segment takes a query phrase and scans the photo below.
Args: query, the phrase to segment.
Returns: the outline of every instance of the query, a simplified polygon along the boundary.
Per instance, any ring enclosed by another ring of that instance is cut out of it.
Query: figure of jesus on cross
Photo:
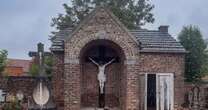
[[[110,61],[104,64],[99,64],[91,58],[89,56],[89,58],[94,64],[98,66],[99,71],[97,76],[98,82],[99,80],[100,93],[103,94],[104,92],[104,88],[106,80],[105,70],[106,66],[110,65],[115,59],[114,57],[111,61]]]

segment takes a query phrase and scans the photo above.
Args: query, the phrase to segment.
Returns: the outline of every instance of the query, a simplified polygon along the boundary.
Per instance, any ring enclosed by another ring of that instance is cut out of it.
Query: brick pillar
[[[138,94],[138,75],[137,77],[138,72],[138,68],[139,68],[137,64],[136,66],[136,60],[134,61],[132,60],[131,62],[127,61],[126,64],[126,69],[127,75],[126,73],[127,86],[126,95],[127,93],[126,102],[126,110],[138,110],[138,103],[139,99]]]
[[[64,90],[65,91],[64,94],[65,97],[64,98],[65,101],[64,104],[65,105],[64,110],[80,110],[80,107],[81,103],[80,105],[81,100],[80,96],[81,91],[79,90],[81,90],[80,77],[81,76],[80,73],[80,66],[78,62],[74,63],[76,62],[70,62],[66,64],[65,65],[65,72],[64,87],[65,87]]]
[[[127,77],[126,66],[124,63],[122,70],[123,70],[121,76],[121,80],[122,78],[121,83],[121,92],[120,90],[121,94],[120,103],[121,101],[120,105],[121,104],[120,106],[121,110],[126,110],[126,105],[127,93],[126,95],[127,89],[127,79],[126,75]]]
[[[184,99],[185,94],[184,83],[184,77],[185,65],[184,56],[182,56],[178,62],[177,64],[179,65],[178,70],[177,68],[175,69],[176,71],[174,75],[175,75],[174,78],[174,105],[177,106],[183,106],[185,99],[184,101],[185,97]]]
[[[52,94],[54,98],[55,103],[57,107],[57,110],[63,110],[64,108],[64,89],[63,91],[64,87],[64,78],[63,80],[64,76],[63,78],[64,74],[64,54],[62,53],[54,53],[53,56],[54,63],[53,66],[53,72],[52,70],[53,74],[52,80],[53,86],[52,84],[53,89]]]

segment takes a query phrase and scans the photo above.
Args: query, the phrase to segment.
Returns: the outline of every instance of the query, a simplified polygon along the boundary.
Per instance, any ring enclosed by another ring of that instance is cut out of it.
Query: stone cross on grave
[[[44,45],[41,43],[39,43],[38,46],[38,50],[37,54],[39,63],[39,69],[40,67],[39,72],[41,77],[43,77],[45,73],[44,69],[45,71],[44,66]]]
[[[45,107],[47,108],[48,106],[47,105],[50,99],[50,86],[48,82],[46,81],[48,81],[45,70],[44,58],[45,56],[49,56],[52,54],[48,52],[44,52],[44,44],[40,43],[38,43],[37,47],[37,49],[38,47],[37,52],[29,52],[29,56],[31,57],[35,57],[35,63],[38,64],[39,68],[39,76],[37,78],[38,83],[36,87],[34,88],[33,93],[33,97],[34,101],[38,106],[40,110],[41,110]],[[31,108],[35,108],[35,105],[34,107],[32,103],[31,105]]]
[[[44,59],[45,56],[49,56],[52,54],[49,52],[44,52],[44,44],[40,43],[38,43],[37,47],[37,49],[38,47],[37,52],[29,52],[29,56],[32,57],[36,57],[37,61],[38,61],[39,69],[39,76],[41,77],[45,77],[46,74],[45,74]]]

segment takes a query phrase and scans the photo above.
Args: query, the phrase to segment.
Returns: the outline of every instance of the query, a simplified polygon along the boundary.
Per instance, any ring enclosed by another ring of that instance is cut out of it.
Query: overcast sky
[[[63,13],[64,11],[62,4],[71,1],[69,0],[0,0],[0,49],[4,49],[8,50],[9,54],[9,58],[29,59],[28,52],[32,50],[36,50],[36,45],[38,42],[42,42],[46,45],[46,49],[50,47],[50,41],[48,40],[48,36],[53,29],[50,25],[52,17],[56,17],[58,13]],[[208,0],[151,0],[155,7],[153,11],[156,20],[154,24],[146,25],[145,28],[152,29],[157,29],[158,26],[163,25],[170,25],[170,33],[175,37],[176,37],[184,25],[193,24],[199,26],[201,30],[204,36],[204,37],[208,38]]]

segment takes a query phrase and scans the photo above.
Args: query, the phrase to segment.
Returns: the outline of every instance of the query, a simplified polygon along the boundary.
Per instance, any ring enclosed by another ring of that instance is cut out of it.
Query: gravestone
[[[194,110],[200,110],[203,106],[201,102],[202,102],[202,97],[201,96],[202,92],[198,86],[194,86],[190,92],[189,90],[189,97],[188,95],[189,103],[189,109]]]
[[[6,96],[6,92],[4,90],[0,89],[0,103],[5,102]]]

